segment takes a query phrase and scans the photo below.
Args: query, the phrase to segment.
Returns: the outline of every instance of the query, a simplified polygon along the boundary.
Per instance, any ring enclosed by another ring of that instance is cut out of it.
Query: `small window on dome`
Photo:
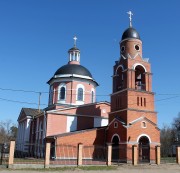
[[[140,49],[139,45],[135,45],[135,50],[140,51]]]
[[[122,54],[125,50],[125,46],[122,46],[121,48],[121,52]]]

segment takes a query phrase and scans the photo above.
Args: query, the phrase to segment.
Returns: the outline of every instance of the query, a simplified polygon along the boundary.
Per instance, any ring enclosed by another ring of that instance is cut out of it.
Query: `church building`
[[[132,150],[133,146],[137,146],[138,150],[138,157],[139,161],[146,162],[155,163],[155,147],[160,144],[160,131],[157,125],[157,113],[154,106],[154,93],[152,90],[152,78],[151,65],[148,59],[143,57],[143,47],[140,35],[132,26],[132,13],[128,12],[130,20],[129,27],[125,30],[119,43],[120,49],[120,58],[114,63],[112,81],[113,85],[112,92],[110,99],[110,103],[106,102],[96,102],[96,88],[98,84],[94,79],[90,71],[80,64],[80,51],[76,46],[76,36],[74,39],[74,47],[68,50],[69,58],[69,63],[59,68],[48,82],[50,87],[49,94],[49,103],[48,107],[38,113],[28,108],[23,108],[18,118],[19,128],[17,142],[17,150],[24,152],[30,151],[25,144],[30,143],[45,144],[46,140],[52,144],[68,144],[76,146],[80,143],[84,145],[97,145],[101,146],[112,145],[112,161],[120,161],[128,163],[132,163]],[[38,149],[31,148],[31,152],[34,152],[38,155],[43,155],[43,152]],[[53,158],[60,158],[60,153],[53,151]],[[31,112],[32,115],[27,114]]]

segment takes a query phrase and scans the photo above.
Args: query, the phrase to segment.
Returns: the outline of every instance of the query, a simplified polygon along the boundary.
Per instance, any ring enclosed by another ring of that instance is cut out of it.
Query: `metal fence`
[[[9,143],[3,143],[1,144],[0,145],[0,165],[7,165],[8,164],[9,152]]]
[[[83,146],[82,157],[82,161],[83,165],[106,165],[107,148],[108,147],[103,146],[93,145],[89,146]]]
[[[150,148],[150,146],[148,145],[139,145],[138,148],[138,162],[141,163],[149,163],[150,161],[150,150],[153,150],[155,148]],[[154,151],[155,153],[155,150]]]
[[[176,153],[177,155],[176,151],[176,147],[175,146],[171,146],[169,147],[168,148],[168,149],[162,147],[161,150],[161,164],[170,163],[176,163]]]
[[[112,160],[113,164],[126,163],[131,162],[132,160],[132,147],[128,147],[125,145],[117,145],[119,146],[115,145],[112,145]]]
[[[14,155],[14,163],[17,164],[44,164],[45,148],[45,146],[37,143],[18,143],[17,142],[16,147]]]
[[[50,165],[77,165],[78,159],[78,146],[62,144],[58,145],[52,145],[51,148]],[[82,151],[82,164],[85,165],[105,165],[106,163],[106,147],[102,146],[96,146],[93,145],[89,146],[83,146]]]
[[[77,146],[71,145],[59,144],[61,145],[51,145],[50,163],[50,165],[77,165]]]

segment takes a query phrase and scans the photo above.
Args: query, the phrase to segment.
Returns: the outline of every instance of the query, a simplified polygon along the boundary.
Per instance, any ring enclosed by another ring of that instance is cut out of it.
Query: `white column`
[[[73,60],[75,60],[75,52],[73,52]]]

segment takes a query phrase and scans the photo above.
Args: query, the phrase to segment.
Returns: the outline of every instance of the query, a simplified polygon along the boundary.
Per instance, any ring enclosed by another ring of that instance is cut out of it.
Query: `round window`
[[[138,52],[140,49],[139,45],[135,45],[135,48]]]
[[[125,50],[125,46],[122,46],[121,49],[122,54]]]

